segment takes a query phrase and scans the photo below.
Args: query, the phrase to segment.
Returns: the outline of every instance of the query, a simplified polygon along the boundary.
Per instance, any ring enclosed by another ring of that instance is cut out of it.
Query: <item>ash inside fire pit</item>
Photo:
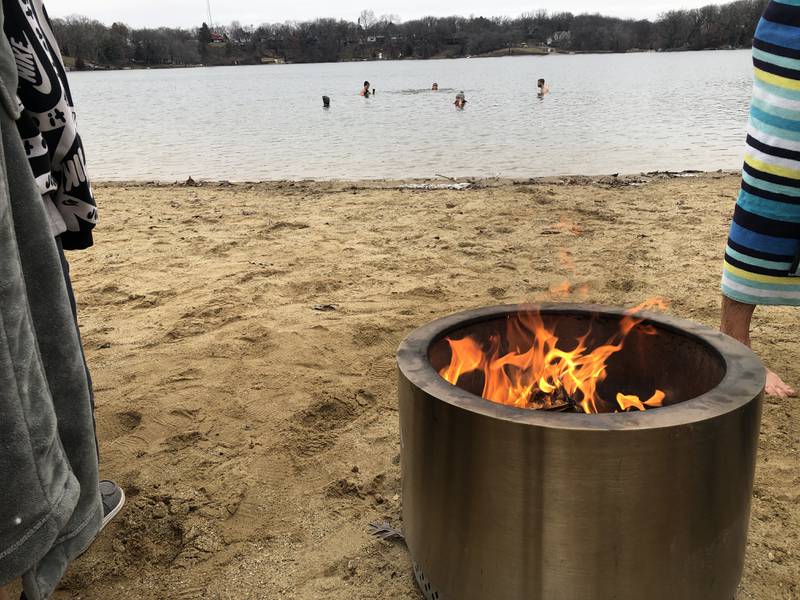
[[[617,318],[602,316],[590,319],[584,314],[542,314],[532,311],[474,324],[445,334],[431,346],[429,356],[432,365],[446,381],[487,400],[516,407],[554,412],[605,413],[643,411],[676,404],[698,396],[717,386],[725,374],[723,359],[694,339],[650,322],[633,311]]]

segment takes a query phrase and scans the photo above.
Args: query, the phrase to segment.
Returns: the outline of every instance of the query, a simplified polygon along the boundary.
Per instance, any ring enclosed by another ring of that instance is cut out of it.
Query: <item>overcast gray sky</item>
[[[583,0],[535,0],[531,3],[518,0],[351,0],[211,0],[212,15],[215,22],[228,23],[233,20],[248,24],[331,17],[355,20],[362,9],[370,8],[379,16],[383,14],[395,14],[406,20],[428,15],[441,16],[451,15],[514,16],[537,9],[576,12],[598,12],[619,17],[652,18],[667,10],[681,8],[694,8],[712,3],[723,4],[712,0],[623,0],[609,1]],[[196,26],[207,19],[206,0],[44,0],[52,18],[78,14],[94,18],[109,24],[114,21],[123,21],[134,27],[155,26]]]

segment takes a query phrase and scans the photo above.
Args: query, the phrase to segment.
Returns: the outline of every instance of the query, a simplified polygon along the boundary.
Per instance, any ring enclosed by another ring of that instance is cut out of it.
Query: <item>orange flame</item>
[[[615,403],[605,401],[598,392],[598,385],[607,379],[607,363],[609,358],[623,349],[625,339],[635,328],[640,327],[643,319],[636,315],[645,308],[667,307],[663,299],[655,299],[629,311],[621,320],[618,331],[603,344],[591,349],[587,345],[590,331],[577,340],[574,350],[566,351],[561,348],[553,326],[547,326],[538,312],[525,313],[508,319],[505,339],[498,334],[490,336],[486,345],[472,336],[457,340],[447,339],[452,355],[450,365],[440,371],[440,375],[451,384],[457,385],[462,376],[477,372],[482,373],[484,382],[483,398],[493,402],[522,408],[555,409],[573,402],[586,414],[609,412],[625,412],[635,409],[642,411],[663,406],[666,396],[659,389],[646,402],[635,396],[617,393]],[[646,325],[643,333],[654,334],[655,330]],[[501,354],[501,347],[509,348],[505,354]]]
[[[576,265],[571,253],[563,248],[559,249],[559,260],[563,269],[573,273],[576,272]]]
[[[480,367],[483,350],[478,342],[471,338],[466,338],[461,340],[448,340],[452,351],[452,360],[450,366],[440,375],[449,382],[456,381],[464,374],[472,372]]]
[[[668,300],[662,297],[654,297],[644,301],[644,302],[626,312],[635,314],[644,311],[654,311],[652,310],[665,311],[668,309],[670,304]]]
[[[583,232],[582,226],[576,223],[566,216],[562,215],[557,227],[561,231],[576,236],[580,236]]]
[[[665,394],[659,390],[648,400],[643,402],[636,396],[629,396],[618,393],[617,396],[617,402],[622,411],[628,412],[632,409],[636,409],[640,411],[645,411],[648,407],[653,408],[662,407],[665,398]]]
[[[565,280],[559,284],[554,284],[550,286],[549,290],[551,295],[555,297],[564,299],[570,296],[571,292],[571,286],[569,280]]]

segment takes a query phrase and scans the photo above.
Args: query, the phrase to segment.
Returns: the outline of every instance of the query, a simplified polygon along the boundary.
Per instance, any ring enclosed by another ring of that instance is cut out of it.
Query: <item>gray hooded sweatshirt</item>
[[[98,484],[98,466],[88,382],[56,243],[51,234],[45,209],[15,124],[19,114],[15,93],[17,81],[15,61],[6,38],[0,35],[0,130],[2,141],[0,156],[0,587],[21,577],[29,600],[42,600],[50,596],[70,563],[86,549],[99,531],[102,515]]]

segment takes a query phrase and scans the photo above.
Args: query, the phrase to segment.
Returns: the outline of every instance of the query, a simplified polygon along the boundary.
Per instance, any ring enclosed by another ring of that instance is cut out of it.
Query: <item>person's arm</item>
[[[38,163],[32,167],[37,177],[50,175],[52,180],[45,188],[61,217],[55,224],[56,230],[67,229],[60,234],[65,250],[81,250],[93,245],[92,232],[98,220],[97,208],[87,172],[84,150],[75,119],[75,111],[66,71],[51,24],[41,0],[23,3],[4,3],[4,32],[11,44],[20,47],[32,47],[29,51],[44,59],[37,62],[38,78],[20,76],[17,94],[26,114],[34,129],[25,138],[44,170],[38,170]],[[30,34],[32,21],[36,22],[35,37]],[[38,123],[50,123],[47,127],[36,125]]]

